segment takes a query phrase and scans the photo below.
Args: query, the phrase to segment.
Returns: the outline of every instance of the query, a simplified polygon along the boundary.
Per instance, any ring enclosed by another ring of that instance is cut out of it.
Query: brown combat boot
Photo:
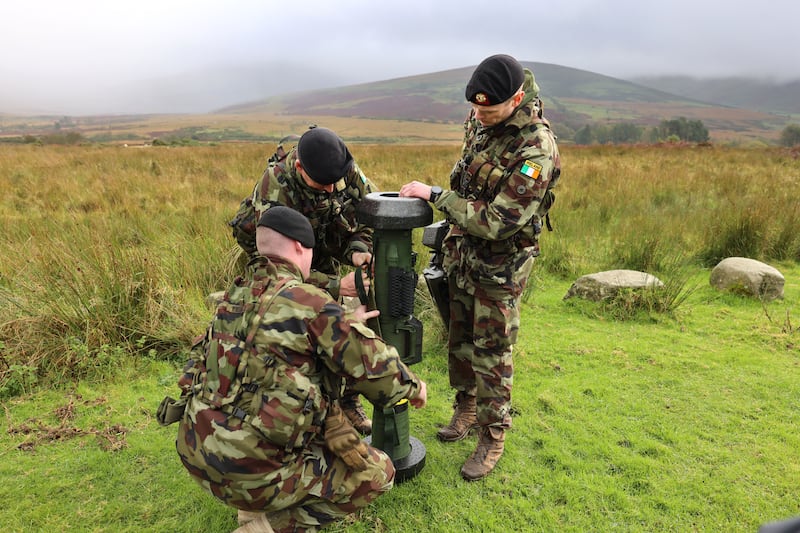
[[[372,421],[367,415],[362,405],[358,394],[347,393],[340,398],[340,404],[345,415],[352,425],[360,434],[366,436],[371,435],[372,431]]]
[[[266,513],[258,513],[256,517],[247,521],[238,528],[233,531],[233,533],[275,533],[267,517]],[[241,519],[246,517],[240,514],[237,518]],[[238,513],[247,513],[248,515],[255,514],[242,511]]]
[[[453,442],[463,439],[473,427],[477,427],[477,416],[476,397],[468,395],[463,392],[458,392],[454,404],[454,413],[449,424],[441,428],[437,433],[439,440],[446,442]]]
[[[481,428],[480,436],[476,449],[464,464],[461,470],[461,474],[464,479],[468,481],[472,481],[480,479],[486,476],[493,470],[503,453],[504,449],[505,432],[503,428],[490,426]]]

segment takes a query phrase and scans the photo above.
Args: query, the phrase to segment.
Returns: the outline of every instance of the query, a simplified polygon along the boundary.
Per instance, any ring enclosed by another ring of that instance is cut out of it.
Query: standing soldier
[[[265,211],[257,225],[257,248],[260,253],[248,266],[250,277],[236,279],[219,304],[204,338],[192,349],[192,359],[179,383],[183,392],[179,404],[186,409],[164,417],[159,408],[159,422],[165,424],[180,420],[176,449],[192,478],[209,493],[239,511],[240,532],[313,531],[360,509],[392,487],[395,469],[387,454],[363,442],[337,406],[343,380],[382,409],[406,398],[417,408],[426,405],[426,386],[401,360],[397,352],[363,324],[380,313],[360,306],[350,315],[323,290],[304,282],[310,271],[314,234],[308,220],[296,211],[281,205]]]
[[[466,98],[472,105],[466,122],[462,155],[450,175],[450,191],[415,181],[402,186],[399,195],[429,200],[444,213],[451,227],[444,242],[444,268],[447,274],[450,299],[449,350],[448,360],[450,384],[456,391],[454,414],[449,424],[438,431],[437,438],[447,442],[461,440],[474,427],[480,427],[478,446],[462,467],[461,474],[467,480],[481,479],[492,471],[504,451],[505,431],[511,427],[510,407],[513,376],[512,351],[519,328],[519,302],[538,251],[538,235],[554,197],[551,190],[560,175],[560,158],[554,135],[544,117],[533,73],[509,55],[495,55],[487,58],[478,65],[466,87]]]
[[[268,167],[250,195],[242,201],[236,217],[230,223],[237,242],[251,258],[258,255],[255,244],[255,223],[264,212],[274,205],[287,206],[305,215],[311,223],[316,241],[309,283],[324,289],[336,300],[341,296],[358,297],[353,271],[340,279],[341,267],[345,265],[356,267],[364,282],[365,289],[369,287],[369,279],[361,268],[369,264],[372,256],[372,229],[357,222],[356,209],[360,201],[376,188],[360,169],[342,139],[330,129],[313,126],[295,141],[297,147],[281,144],[269,161]],[[361,434],[371,434],[371,421],[365,412],[357,394],[348,393],[341,399],[344,412]]]

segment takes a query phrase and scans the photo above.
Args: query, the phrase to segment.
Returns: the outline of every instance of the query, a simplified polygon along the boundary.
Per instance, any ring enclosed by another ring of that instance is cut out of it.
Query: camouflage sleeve
[[[239,245],[250,257],[257,256],[256,241],[256,228],[257,222],[261,215],[271,204],[269,194],[271,173],[268,168],[255,185],[251,194],[243,199],[235,216],[228,224],[232,229],[232,234]]]
[[[352,220],[358,220],[355,216],[355,211],[358,205],[369,193],[378,191],[370,179],[366,177],[358,165],[354,163],[350,173],[348,175],[348,191],[354,199],[348,208],[352,210]],[[348,240],[346,248],[344,251],[344,259],[350,265],[352,265],[352,256],[354,252],[372,252],[373,246],[373,229],[360,223],[356,223],[355,231],[353,231]]]
[[[274,205],[291,205],[286,200],[284,189],[279,183],[274,173],[274,167],[268,168],[255,186],[252,195],[252,199],[255,210],[256,220],[268,209]]]
[[[256,184],[251,194],[243,199],[235,216],[228,224],[232,229],[233,235],[239,245],[251,258],[258,255],[256,244],[256,231],[257,223],[261,215],[273,205],[283,204],[282,188],[278,186],[268,168]]]
[[[552,141],[546,136],[537,136],[531,141],[535,144],[523,148],[513,163],[505,171],[497,192],[491,200],[478,199],[474,200],[464,198],[454,191],[447,191],[436,201],[436,206],[446,214],[449,219],[470,235],[487,240],[505,240],[512,236],[529,223],[535,214],[545,191],[554,166]]]
[[[329,293],[334,300],[338,300],[339,298],[340,279],[336,276],[332,276],[318,271],[312,270],[308,278],[305,279],[306,282]]]
[[[420,387],[420,381],[401,360],[396,350],[388,345],[367,326],[350,318],[341,306],[332,302],[324,306],[317,317],[309,324],[308,331],[328,360],[330,368],[347,379],[354,391],[361,393],[377,406],[387,406],[395,404],[402,399],[415,397]]]

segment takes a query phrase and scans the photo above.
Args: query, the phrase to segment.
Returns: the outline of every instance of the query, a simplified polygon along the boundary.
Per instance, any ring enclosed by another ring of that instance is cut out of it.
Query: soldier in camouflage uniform
[[[395,470],[388,455],[364,443],[344,416],[336,401],[344,382],[382,408],[406,398],[416,407],[425,406],[427,386],[401,361],[397,352],[363,324],[380,313],[361,306],[349,315],[325,291],[303,281],[309,276],[315,235],[306,218],[288,207],[276,206],[260,216],[257,232],[258,255],[247,265],[252,278],[236,280],[218,306],[204,339],[196,344],[180,385],[186,406],[177,437],[177,451],[190,474],[207,492],[239,510],[240,531],[313,531],[362,508],[392,487]]]
[[[255,221],[273,205],[285,205],[307,216],[313,228],[316,240],[311,275],[307,281],[326,290],[337,300],[340,296],[358,297],[353,271],[339,279],[342,265],[361,267],[370,264],[372,248],[372,229],[356,221],[356,209],[360,201],[369,193],[378,190],[356,164],[344,142],[331,130],[314,126],[297,139],[287,139],[287,143],[281,143],[251,195],[243,200],[236,218],[230,224],[237,242],[250,257],[257,255],[255,244]],[[341,399],[345,412],[360,432],[366,435],[371,433],[371,422],[364,411],[357,395],[348,393]],[[369,288],[369,278],[360,270],[365,288]]]
[[[450,298],[449,353],[450,384],[456,391],[453,417],[448,425],[440,429],[437,435],[443,442],[463,439],[473,427],[480,427],[478,446],[462,467],[461,474],[467,480],[480,479],[492,471],[503,452],[506,429],[511,427],[510,407],[513,376],[512,351],[519,328],[519,301],[539,250],[538,236],[554,196],[550,190],[560,176],[560,158],[554,135],[542,114],[542,107],[533,73],[509,55],[494,55],[479,64],[466,87],[466,98],[473,106],[466,121],[462,156],[450,175],[450,191],[415,181],[401,187],[400,195],[427,199],[443,212],[450,224],[450,230],[445,240],[444,268],[447,274]]]

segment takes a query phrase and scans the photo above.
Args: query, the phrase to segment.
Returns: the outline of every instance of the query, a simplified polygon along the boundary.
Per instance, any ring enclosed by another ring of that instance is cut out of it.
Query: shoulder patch
[[[535,180],[540,176],[543,167],[540,165],[529,160],[525,160],[525,161],[521,168],[521,173]]]

